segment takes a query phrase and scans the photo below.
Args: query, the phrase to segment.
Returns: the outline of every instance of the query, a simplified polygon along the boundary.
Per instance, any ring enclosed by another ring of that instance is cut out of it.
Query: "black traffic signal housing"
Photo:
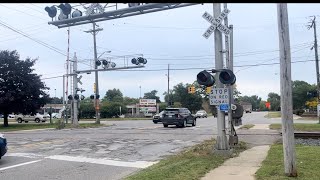
[[[47,7],[49,6],[45,7],[45,12],[46,10],[50,18],[51,17],[52,18],[56,16],[57,14],[57,10],[55,6]]]
[[[215,81],[214,77],[208,72],[204,70],[202,71],[201,72],[197,74],[197,82],[201,85],[205,85],[203,86],[209,87],[214,85]]]
[[[147,59],[146,59],[142,57],[137,57],[139,58],[133,58],[131,61],[131,63],[137,65],[142,64],[146,64],[147,63]]]
[[[227,85],[231,85],[235,84],[236,80],[236,77],[232,71],[228,69],[223,69],[217,70],[213,69],[212,72],[213,73],[218,73],[219,81],[223,84]],[[197,74],[197,82],[201,85],[205,85],[203,86],[209,87],[213,86],[215,82],[215,79],[212,74],[205,70],[203,70]]]
[[[75,94],[74,97],[75,100],[79,100],[79,95],[77,94]]]
[[[68,16],[71,12],[72,8],[70,4],[68,3],[63,3],[65,4],[61,3],[58,7],[59,7],[64,15]]]
[[[73,98],[72,94],[71,96],[70,94],[68,97],[69,100],[72,100]]]
[[[94,96],[96,95],[90,95],[90,99],[95,99],[95,96],[97,100],[98,99],[100,98],[100,95]]]
[[[221,70],[219,74],[219,78],[220,82],[224,84],[233,85],[236,81],[236,77],[232,71],[228,69],[224,69],[222,70]]]

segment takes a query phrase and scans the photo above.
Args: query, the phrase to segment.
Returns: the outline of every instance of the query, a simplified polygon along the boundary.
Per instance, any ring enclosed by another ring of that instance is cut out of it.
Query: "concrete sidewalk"
[[[212,180],[216,179],[221,180],[255,180],[254,175],[255,173],[261,166],[262,161],[266,158],[268,151],[271,147],[268,145],[265,145],[261,146],[256,146],[241,153],[240,153],[238,157],[228,159],[220,166],[212,170],[204,176],[201,180]]]
[[[243,141],[247,143],[248,147],[252,147],[247,150],[240,153],[239,156],[226,160],[222,165],[212,170],[204,176],[201,180],[212,180],[216,179],[221,180],[255,180],[254,176],[256,172],[261,166],[262,161],[265,159],[271,146],[280,136],[277,130],[269,130],[269,124],[255,124],[255,126],[250,129],[241,129],[237,131],[238,137],[239,137],[239,141]]]

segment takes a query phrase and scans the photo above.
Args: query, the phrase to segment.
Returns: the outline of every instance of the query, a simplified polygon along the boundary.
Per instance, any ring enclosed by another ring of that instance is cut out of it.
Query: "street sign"
[[[82,84],[81,80],[82,76],[81,74],[77,79],[78,83],[82,85]]]
[[[211,26],[207,29],[203,35],[206,39],[208,39],[212,33],[213,33],[215,29],[219,29],[218,30],[226,35],[229,35],[231,32],[231,30],[227,27],[222,24],[221,24],[223,19],[229,14],[230,10],[228,9],[224,9],[221,13],[217,18],[215,18],[207,12],[206,12],[201,16],[210,23],[211,23]]]
[[[229,92],[228,88],[213,88],[211,94],[209,96],[210,101],[210,105],[216,105],[225,104],[229,104],[229,97],[228,92]]]
[[[228,111],[229,109],[229,104],[220,104],[219,107],[220,111]]]

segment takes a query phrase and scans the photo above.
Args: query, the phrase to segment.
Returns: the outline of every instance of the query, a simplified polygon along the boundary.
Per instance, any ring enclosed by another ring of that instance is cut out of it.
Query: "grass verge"
[[[301,117],[297,119],[300,120],[315,120],[315,121],[320,119],[317,117]]]
[[[267,118],[277,118],[281,117],[281,113],[278,111],[274,111],[276,112],[268,112],[268,114],[263,117]]]
[[[294,130],[301,131],[320,131],[320,124],[310,124],[296,123],[298,124],[294,124]],[[276,130],[281,129],[281,124],[270,124],[269,127],[270,129],[274,129]]]
[[[207,140],[199,144],[185,150],[175,155],[168,156],[166,159],[160,160],[160,162],[138,172],[126,178],[126,180],[160,180],[164,179],[177,180],[190,180],[199,179],[211,170],[217,167],[230,157],[226,157],[212,153],[212,149],[215,142],[214,138],[211,140]],[[232,156],[236,156],[242,151],[246,149],[246,144],[241,141]]]
[[[38,129],[53,128],[57,128],[57,124],[9,124],[9,127],[3,127],[3,125],[0,126],[0,132],[7,132],[11,131],[26,130]],[[86,123],[82,123],[84,124],[79,124],[79,127],[77,128],[89,128],[100,127],[107,126],[104,124]],[[65,124],[65,128],[72,128],[72,124]]]
[[[269,151],[266,159],[262,162],[262,166],[256,173],[256,179],[259,180],[318,180],[320,176],[319,165],[320,167],[320,150],[319,146],[308,146],[296,145],[296,162],[297,166],[298,176],[297,178],[290,177],[292,178],[287,177],[284,173],[283,148],[282,144],[274,144]]]
[[[102,118],[104,119],[100,119],[100,121],[119,121],[134,120],[152,120],[152,118]],[[96,121],[96,119],[80,119],[80,121]]]
[[[252,124],[247,124],[242,126],[238,129],[249,129],[255,126]]]

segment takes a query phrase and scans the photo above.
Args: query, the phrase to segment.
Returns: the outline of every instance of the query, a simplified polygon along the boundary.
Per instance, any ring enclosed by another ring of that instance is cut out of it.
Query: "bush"
[[[116,102],[108,102],[104,104],[103,104],[101,108],[101,118],[106,118],[119,117],[120,115],[120,108],[119,108],[121,105],[121,114],[125,114],[127,113],[127,109],[122,103]]]

